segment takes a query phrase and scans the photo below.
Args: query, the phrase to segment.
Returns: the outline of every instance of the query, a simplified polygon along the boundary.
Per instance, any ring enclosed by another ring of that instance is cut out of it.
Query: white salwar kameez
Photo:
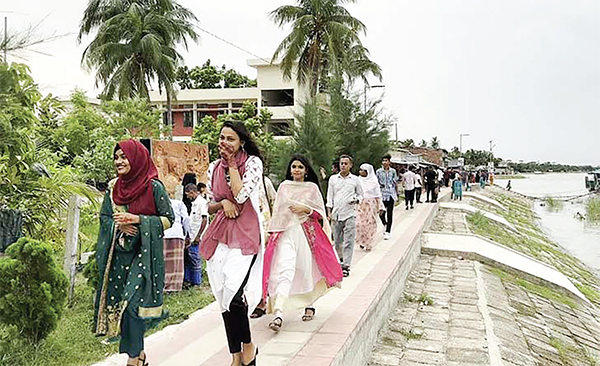
[[[247,274],[253,259],[253,255],[243,255],[240,249],[231,249],[225,244],[219,243],[213,256],[207,262],[207,273],[213,294],[220,307],[222,312],[228,311],[233,298],[240,288]],[[259,192],[263,171],[262,161],[257,156],[249,156],[245,164],[245,171],[242,179],[243,187],[236,197],[237,203],[242,204],[249,198],[258,218],[258,224],[262,229],[262,217],[260,213]],[[259,303],[262,296],[262,285],[264,233],[261,229],[261,245],[255,261],[250,272],[243,294],[248,305],[249,316]],[[212,162],[209,166],[207,187],[208,195],[212,200],[212,190],[211,179],[216,162]]]
[[[281,236],[278,241],[273,258],[272,267],[268,287],[270,296],[269,301],[269,313],[273,313],[277,316],[282,317],[282,312],[287,309],[297,309],[309,306],[327,291],[327,287],[322,275],[319,270],[302,227],[295,214],[294,220],[298,222],[287,229]]]

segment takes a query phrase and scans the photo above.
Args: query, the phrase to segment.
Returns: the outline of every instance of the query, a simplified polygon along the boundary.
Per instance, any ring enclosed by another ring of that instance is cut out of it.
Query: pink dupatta
[[[226,180],[226,172],[228,165],[224,159],[220,159],[216,164],[212,176],[212,190],[213,200],[216,202],[226,199],[237,205],[239,214],[237,218],[231,219],[226,217],[223,210],[219,210],[216,214],[214,219],[203,236],[200,246],[200,253],[207,261],[213,256],[219,243],[222,243],[233,249],[241,249],[243,255],[253,255],[258,253],[261,244],[260,235],[259,218],[249,198],[243,203],[239,204],[235,198]],[[243,177],[245,170],[245,164],[249,155],[244,151],[240,151],[236,157],[239,174]]]

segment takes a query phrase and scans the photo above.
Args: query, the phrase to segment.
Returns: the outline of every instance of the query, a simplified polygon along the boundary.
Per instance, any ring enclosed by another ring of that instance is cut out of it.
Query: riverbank
[[[477,192],[487,199],[464,197],[462,203],[476,208],[475,213],[462,209],[440,208],[428,231],[453,236],[458,242],[474,235],[490,241],[549,265],[566,275],[586,299],[582,299],[565,289],[542,280],[529,273],[512,270],[509,265],[498,265],[496,261],[467,259],[461,254],[444,251],[432,254],[422,254],[409,276],[404,295],[380,332],[369,366],[409,365],[597,365],[600,361],[600,305],[599,287],[600,281],[585,264],[567,253],[547,237],[537,224],[537,218],[532,206],[532,201],[494,186]],[[488,199],[496,200],[499,204],[489,204]]]

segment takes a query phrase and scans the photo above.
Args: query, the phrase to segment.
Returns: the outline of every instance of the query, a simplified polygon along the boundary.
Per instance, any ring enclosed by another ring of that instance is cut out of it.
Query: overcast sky
[[[574,164],[600,164],[600,0],[456,0],[361,0],[348,6],[352,14],[366,24],[369,33],[362,39],[371,52],[372,59],[383,67],[384,77],[382,88],[368,90],[369,97],[377,97],[384,93],[384,106],[397,117],[399,139],[412,138],[415,142],[437,136],[446,149],[459,145],[459,134],[471,134],[463,139],[463,149],[490,149],[489,141],[493,140],[495,154],[506,159],[552,161]],[[97,95],[93,76],[80,67],[81,54],[89,39],[77,46],[75,38],[86,2],[81,0],[22,0],[2,3],[0,16],[9,16],[9,28],[16,28],[45,19],[41,27],[46,33],[71,34],[57,41],[35,49],[51,56],[30,52],[20,54],[30,66],[43,91],[65,96],[76,87],[89,91],[90,96]],[[279,30],[267,16],[268,12],[292,1],[258,0],[228,0],[212,1],[180,0],[181,4],[192,10],[200,20],[199,26],[259,56],[269,58],[288,30]],[[202,40],[183,52],[187,66],[201,65],[208,57],[217,65],[224,64],[254,78],[255,70],[245,65],[249,55],[199,30]]]

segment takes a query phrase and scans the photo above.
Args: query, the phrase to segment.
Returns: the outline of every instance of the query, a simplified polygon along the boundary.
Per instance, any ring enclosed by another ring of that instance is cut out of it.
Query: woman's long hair
[[[261,153],[257,145],[252,138],[250,134],[246,128],[243,122],[239,121],[225,121],[221,129],[228,127],[235,131],[243,145],[243,149],[250,155],[256,156],[262,160],[263,158]]]
[[[289,162],[287,166],[285,179],[293,181],[293,177],[291,173],[291,166],[294,161],[299,161],[305,166],[306,170],[306,175],[304,181],[307,182],[312,182],[316,184],[320,190],[318,177],[311,165],[308,159],[304,156],[300,154],[294,154]]]

